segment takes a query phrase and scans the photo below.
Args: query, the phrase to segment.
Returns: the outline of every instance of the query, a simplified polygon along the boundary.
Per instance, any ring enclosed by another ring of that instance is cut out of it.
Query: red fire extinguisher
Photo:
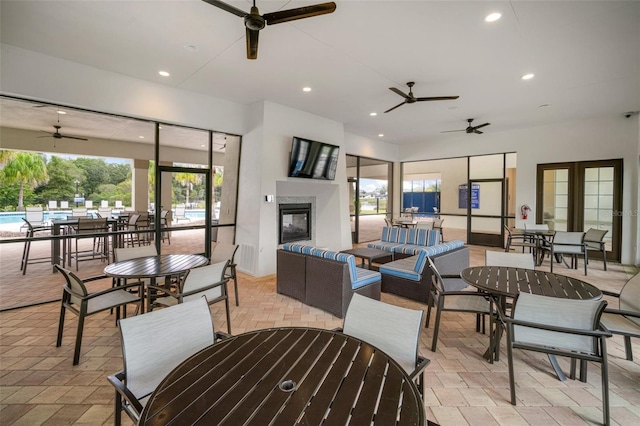
[[[521,206],[521,213],[522,219],[526,219],[528,218],[528,214],[531,210],[531,209],[527,204]]]

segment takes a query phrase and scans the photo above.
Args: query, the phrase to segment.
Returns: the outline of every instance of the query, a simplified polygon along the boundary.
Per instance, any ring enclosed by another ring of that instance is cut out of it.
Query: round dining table
[[[551,297],[585,300],[595,300],[603,297],[602,291],[593,285],[579,279],[540,270],[497,266],[478,266],[466,268],[461,272],[461,276],[464,281],[484,292],[493,295],[504,313],[506,306],[506,299],[510,297],[516,297],[520,292],[524,292]],[[485,357],[491,361],[499,359],[499,344],[502,332],[499,320],[493,335],[491,339],[492,343],[490,348],[485,353]],[[558,377],[564,381],[566,378],[553,355],[549,355],[549,359]]]
[[[287,327],[258,330],[231,337],[204,349],[189,358],[167,375],[150,397],[141,415],[138,425],[251,425],[255,424],[268,425],[427,425],[423,401],[414,382],[400,365],[383,352],[365,342],[337,331],[308,328]]]
[[[151,285],[155,285],[155,281],[157,278],[170,276],[181,275],[191,269],[208,264],[209,260],[204,256],[197,254],[163,254],[165,255],[149,256],[131,259],[112,263],[106,266],[104,270],[105,275],[115,278],[126,279],[133,279],[150,278]],[[147,303],[147,310],[151,302],[148,298]]]

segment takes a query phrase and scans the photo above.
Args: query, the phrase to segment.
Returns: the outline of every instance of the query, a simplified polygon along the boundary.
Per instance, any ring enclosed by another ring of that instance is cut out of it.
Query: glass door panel
[[[613,227],[614,187],[614,167],[586,167],[584,170],[584,187],[583,232],[591,228],[608,231],[604,238],[606,251],[611,251],[612,247]]]
[[[473,244],[499,247],[503,247],[503,233],[504,189],[504,179],[497,179],[493,180],[470,180],[471,194],[462,192],[460,195],[461,201],[466,201],[471,208],[470,221],[469,243]],[[468,199],[470,194],[470,202]]]
[[[544,170],[543,175],[542,214],[542,224],[548,224],[550,230],[567,231],[569,218],[569,168],[557,169]]]

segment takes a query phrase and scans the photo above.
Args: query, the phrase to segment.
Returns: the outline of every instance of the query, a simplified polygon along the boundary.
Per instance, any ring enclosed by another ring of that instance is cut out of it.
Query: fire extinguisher
[[[525,220],[528,218],[528,214],[531,210],[531,208],[527,205],[526,204],[521,206],[521,213],[522,219],[526,219]]]

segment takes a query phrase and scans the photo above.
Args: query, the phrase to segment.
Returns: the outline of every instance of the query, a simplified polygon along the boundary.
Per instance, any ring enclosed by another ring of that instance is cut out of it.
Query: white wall
[[[594,118],[587,120],[495,133],[488,131],[481,136],[464,134],[444,143],[406,145],[401,147],[400,154],[404,161],[445,158],[505,152],[517,152],[517,162],[516,207],[527,203],[535,212],[536,196],[536,182],[537,164],[545,163],[568,162],[622,158],[624,162],[623,210],[632,213],[623,217],[622,238],[622,263],[638,263],[637,245],[638,241],[638,160],[640,152],[638,116],[627,118],[616,116]],[[534,216],[528,221],[535,221]]]

